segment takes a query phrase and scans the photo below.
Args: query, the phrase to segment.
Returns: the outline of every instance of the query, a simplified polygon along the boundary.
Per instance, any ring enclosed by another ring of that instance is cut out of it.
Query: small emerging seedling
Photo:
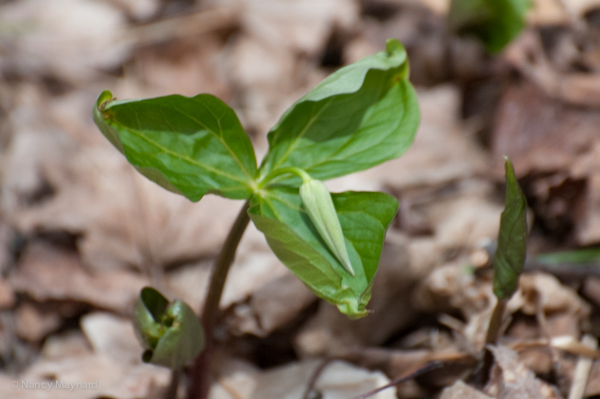
[[[505,208],[501,215],[497,248],[492,261],[494,271],[493,282],[493,290],[497,300],[488,327],[486,345],[495,345],[500,334],[502,319],[507,302],[518,288],[519,278],[523,270],[526,256],[527,218],[526,219],[527,205],[526,199],[517,181],[512,163],[505,156],[505,168],[506,190]],[[486,349],[479,375],[482,381],[487,381],[493,361],[492,353]]]
[[[505,161],[506,185],[506,193],[505,208],[501,217],[497,249],[492,261],[494,272],[493,285],[495,294],[499,300],[509,299],[514,293],[518,287],[518,282],[524,266],[526,254],[527,220],[526,216],[527,206],[526,199],[516,179],[513,167],[510,161],[506,156]]]
[[[140,342],[145,349],[141,359],[145,362],[176,369],[188,363],[197,357],[204,346],[203,332],[198,318],[187,304],[178,299],[171,303],[161,294],[156,290],[150,287],[146,287],[141,290],[140,295],[135,305],[133,318],[135,330]]]

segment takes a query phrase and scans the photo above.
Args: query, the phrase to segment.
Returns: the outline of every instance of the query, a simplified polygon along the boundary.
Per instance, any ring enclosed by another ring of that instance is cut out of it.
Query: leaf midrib
[[[330,105],[334,98],[338,96],[330,96],[327,100],[323,106],[315,115],[311,117],[309,121],[303,129],[294,139],[290,144],[287,149],[285,153],[280,157],[278,162],[270,170],[275,170],[278,168],[286,161],[290,154],[295,148],[300,139],[304,136],[316,121],[320,114],[324,112]],[[293,108],[297,107],[300,103],[297,103]],[[276,137],[272,140],[275,141]]]
[[[216,116],[209,107],[202,103],[197,103],[204,108],[214,117],[218,124],[220,129],[220,135],[211,129],[202,122],[191,115],[183,111],[178,108],[175,108],[176,111],[185,116],[196,123],[214,136],[225,148],[229,153],[233,160],[237,163],[239,168],[249,181],[253,181],[253,178],[240,159],[237,155],[230,147],[226,141],[224,141],[222,136],[223,130],[221,126],[221,120],[227,112],[225,109],[225,113],[219,117]]]
[[[248,182],[239,178],[236,176],[229,174],[217,169],[212,168],[193,159],[187,156],[180,154],[168,149],[164,146],[142,134],[134,130],[128,129],[124,127],[125,130],[137,137],[158,148],[162,152],[177,158],[179,158],[195,166],[200,167],[213,173],[227,178],[231,180],[236,181],[242,183],[241,187],[249,187]]]

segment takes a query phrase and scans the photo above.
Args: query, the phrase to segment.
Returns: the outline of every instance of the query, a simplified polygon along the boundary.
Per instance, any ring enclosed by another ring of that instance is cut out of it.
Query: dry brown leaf
[[[13,307],[16,301],[14,290],[5,278],[0,278],[0,309],[5,309]]]
[[[578,204],[579,206],[575,221],[576,221],[575,232],[578,243],[582,245],[586,245],[597,244],[600,240],[600,174],[597,170],[588,175],[586,188],[582,201]],[[597,156],[600,148],[597,144],[594,147],[594,152],[589,155]]]
[[[568,170],[574,160],[590,149],[596,138],[597,132],[596,128],[600,122],[600,115],[595,109],[584,109],[564,104],[557,100],[551,100],[529,84],[523,84],[519,86],[511,86],[503,95],[498,108],[492,142],[492,153],[495,165],[500,165],[499,161],[504,154],[510,157],[519,176],[523,176],[530,173],[538,173]]]
[[[419,1],[428,7],[433,11],[439,14],[444,16],[448,14],[450,8],[451,0],[417,0]]]
[[[256,388],[257,381],[257,377],[260,373],[259,369],[250,363],[239,359],[225,357],[217,358],[218,362],[214,366],[218,368],[218,378],[212,385],[210,390],[209,399],[249,399]]]
[[[568,318],[565,320],[556,321],[575,332],[574,336],[578,337],[579,325],[581,321],[588,317],[590,310],[590,306],[572,289],[561,284],[554,276],[540,272],[535,273],[525,273],[520,277],[519,286],[519,290],[508,304],[508,308],[513,312],[518,309],[527,314],[536,315],[540,310],[549,317],[560,317],[560,314]],[[558,335],[563,335],[566,333],[556,326],[547,332]]]
[[[600,278],[591,276],[588,276],[583,283],[581,290],[582,295],[588,300],[590,301],[591,305],[596,307],[600,307]]]
[[[348,27],[357,22],[359,9],[358,5],[341,0],[303,0],[292,2],[281,2],[277,0],[230,0],[223,3],[231,3],[243,9],[243,28],[252,35],[277,48],[286,48],[308,54],[315,54],[321,51],[334,26]]]
[[[506,59],[516,67],[527,78],[529,82],[537,86],[538,90],[550,99],[559,100],[568,104],[589,107],[600,107],[598,96],[600,92],[600,75],[593,73],[570,72],[558,70],[558,66],[552,64],[546,55],[540,38],[533,32],[527,32],[506,48],[505,54]],[[579,57],[585,64],[589,56],[585,54],[578,56],[558,53],[555,57],[558,62],[567,65],[575,64]],[[573,51],[565,50],[563,52],[578,54],[582,49]],[[575,46],[575,42],[563,46],[567,48]],[[590,45],[587,47],[597,47],[596,43]],[[596,34],[590,33],[592,37]]]
[[[494,239],[498,234],[500,215],[502,211],[502,206],[491,201],[492,195],[492,188],[488,181],[469,180],[455,187],[451,187],[434,191],[428,199],[426,194],[422,204],[417,204],[411,207],[410,210],[419,212],[421,216],[432,228],[435,240],[438,245],[446,250],[461,250],[466,252],[475,248],[483,241]]]
[[[119,318],[107,313],[93,313],[82,318],[82,326],[93,352],[81,342],[80,334],[63,336],[58,342],[47,342],[43,352],[45,356],[37,361],[21,374],[17,376],[0,375],[0,397],[19,399],[95,399],[99,397],[107,397],[119,399],[126,399],[134,397],[158,398],[169,381],[170,373],[168,369],[142,363],[140,356],[142,349],[137,342],[130,321]],[[61,383],[97,383],[86,388],[63,389],[56,386],[57,380]],[[51,383],[50,389],[26,388],[28,383]],[[18,382],[16,390],[11,387],[11,380]]]
[[[315,295],[295,276],[290,271],[282,276],[267,283],[257,289],[252,293],[248,302],[235,305],[231,316],[226,322],[235,333],[249,333],[261,337],[265,337],[274,331],[295,319],[299,313],[316,299]]]
[[[139,363],[143,349],[137,340],[131,320],[119,318],[109,313],[104,313],[97,312],[90,313],[81,318],[80,322],[81,328],[88,340],[94,352],[98,354],[105,354],[124,364],[132,364]]]
[[[488,393],[492,393],[498,399],[552,399],[561,397],[556,390],[546,383],[536,378],[532,371],[526,368],[520,360],[516,352],[502,346],[489,346],[492,352],[496,361],[496,367],[493,372],[493,376],[486,390]]]
[[[161,1],[159,0],[112,0],[112,4],[116,5],[127,13],[127,15],[138,20],[143,20],[152,17],[156,13],[159,8]]]
[[[600,361],[596,360],[593,364],[589,375],[588,382],[585,392],[584,397],[590,397],[600,395]]]
[[[372,372],[356,367],[344,362],[336,361],[326,366],[318,378],[314,387],[316,392],[320,393],[322,399],[349,399],[387,384],[389,380],[380,372]],[[250,399],[278,398],[283,399],[301,399],[305,391],[309,380],[319,365],[320,361],[308,361],[299,363],[290,364],[258,375],[255,389]],[[390,388],[372,396],[373,399],[390,399],[395,398],[395,388]]]
[[[224,70],[228,80],[237,89],[241,101],[240,116],[245,127],[259,133],[255,144],[257,155],[259,159],[267,152],[266,133],[277,121],[286,109],[326,76],[325,72],[317,70],[319,59],[332,32],[336,29],[347,30],[352,29],[358,23],[359,11],[357,4],[342,0],[305,0],[290,2],[283,2],[276,0],[229,0],[223,3],[241,11],[241,33],[224,53]]]
[[[600,0],[564,0],[562,2],[565,8],[567,8],[570,13],[577,16],[581,16],[585,13],[592,10],[592,9],[600,7]]]
[[[99,397],[108,397],[118,399],[126,399],[134,397],[148,397],[152,394],[159,394],[168,383],[170,374],[169,369],[143,364],[125,364],[116,362],[111,356],[95,354],[57,360],[40,360],[22,374],[16,377],[12,376],[0,375],[0,396],[13,399],[95,399]],[[56,387],[56,381],[73,384],[79,383],[98,384],[85,388],[64,389]],[[22,380],[26,383],[53,383],[51,389],[22,388]],[[18,389],[11,388],[11,381],[18,381]]]
[[[45,340],[40,353],[43,358],[50,360],[56,360],[87,355],[92,353],[92,349],[89,342],[80,330],[70,330],[65,332],[51,335]]]
[[[491,284],[478,281],[474,274],[466,269],[463,262],[447,264],[437,268],[422,281],[414,297],[417,307],[424,311],[440,313],[458,309],[466,319],[466,323],[460,332],[465,338],[468,345],[465,349],[470,352],[476,352],[483,348],[491,314],[496,301],[492,291]]]
[[[492,397],[488,396],[472,387],[468,386],[463,382],[459,380],[449,387],[444,389],[441,394],[440,399],[492,399]]]
[[[26,340],[34,342],[40,341],[42,339],[50,332],[56,330],[60,325],[62,320],[59,314],[52,312],[40,312],[36,307],[29,303],[23,303],[16,311],[16,332],[18,336]]]
[[[112,68],[119,64],[128,54],[128,46],[119,46],[118,37],[124,32],[126,24],[125,16],[109,2],[72,0],[28,0],[1,4],[0,23],[3,27],[4,36],[0,44],[4,56],[0,60],[0,70],[17,72],[34,78],[41,76],[57,76],[67,81],[80,83],[98,74],[98,68]]]
[[[209,93],[218,97],[226,102],[230,102],[231,95],[230,89],[226,84],[226,77],[223,71],[223,39],[215,35],[204,35],[201,41],[195,34],[178,40],[141,47],[133,52],[133,64],[130,73],[134,73],[136,77],[144,82],[145,90],[152,89],[162,94],[176,93],[187,96],[194,96],[200,93]],[[115,91],[117,95],[122,96],[127,94]]]
[[[319,360],[311,360],[293,363],[263,371],[244,361],[224,357],[216,364],[218,378],[211,388],[210,399],[299,399],[303,398],[309,382],[323,362]],[[341,361],[335,361],[326,365],[324,369],[320,372],[314,386],[316,394],[322,399],[348,399],[382,386],[386,385],[389,381],[382,373],[369,371]],[[390,399],[395,398],[395,388],[389,388],[372,397],[375,399]]]
[[[527,14],[527,20],[529,24],[536,25],[555,25],[568,24],[571,20],[571,16],[563,4],[567,2],[559,0],[533,0],[533,7]]]
[[[66,301],[72,300],[89,304],[100,308],[109,309],[125,314],[130,313],[141,288],[148,284],[148,280],[135,273],[123,270],[116,270],[109,272],[85,270],[76,252],[66,250],[47,244],[37,242],[29,245],[22,258],[17,269],[9,278],[9,282],[15,291],[27,294],[34,299],[40,302],[51,300]]]

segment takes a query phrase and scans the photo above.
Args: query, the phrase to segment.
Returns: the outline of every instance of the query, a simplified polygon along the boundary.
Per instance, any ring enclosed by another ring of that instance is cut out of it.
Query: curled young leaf
[[[359,318],[368,315],[366,307],[370,299],[374,279],[377,269],[386,231],[398,209],[398,201],[388,194],[373,192],[355,192],[333,193],[331,197],[342,230],[346,248],[355,274],[350,274],[328,247],[307,214],[298,188],[279,186],[275,186],[262,191],[262,195],[254,197],[248,212],[255,225],[265,236],[270,247],[282,263],[286,266],[318,296],[337,306],[340,311],[352,318]]]
[[[311,178],[302,184],[299,190],[299,194],[309,217],[313,223],[328,248],[347,271],[353,276],[355,275],[347,250],[341,226],[330,194],[327,188],[321,181]]]
[[[506,173],[506,193],[505,208],[501,216],[497,250],[493,259],[494,274],[493,283],[495,295],[500,299],[509,298],[517,290],[519,277],[523,269],[526,253],[526,244],[527,228],[526,213],[527,205],[525,197],[517,182],[512,164],[506,157],[505,167]]]
[[[198,318],[187,304],[177,299],[171,303],[158,291],[150,287],[143,288],[135,305],[133,321],[136,333],[145,351],[142,356],[142,361],[175,369],[188,363],[197,357],[204,347],[204,334]]]

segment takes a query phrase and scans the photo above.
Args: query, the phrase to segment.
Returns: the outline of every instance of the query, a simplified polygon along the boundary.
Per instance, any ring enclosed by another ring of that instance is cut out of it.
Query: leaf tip
[[[100,95],[97,100],[96,105],[99,111],[102,112],[108,103],[114,100],[112,92],[108,90],[104,90]]]
[[[505,176],[507,184],[511,184],[516,181],[516,175],[514,169],[514,167],[508,156],[504,155],[505,163]]]
[[[397,52],[404,52],[405,50],[403,46],[399,40],[394,38],[391,38],[386,40],[386,51],[388,55],[389,56],[390,56]]]

